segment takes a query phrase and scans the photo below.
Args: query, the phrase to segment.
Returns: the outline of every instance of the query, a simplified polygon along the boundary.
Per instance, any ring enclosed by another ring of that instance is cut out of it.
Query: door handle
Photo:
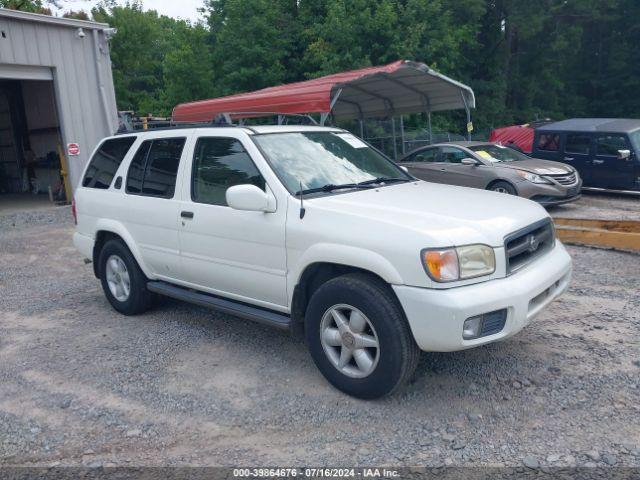
[[[445,168],[441,168],[438,170],[443,171],[447,171],[447,169]]]
[[[183,218],[187,218],[191,219],[194,218],[194,213],[189,211],[181,211],[181,217]]]
[[[593,162],[593,164],[603,164],[604,162],[604,160],[602,160],[594,159]]]
[[[567,161],[573,161],[574,159],[574,157],[564,157],[564,160]]]

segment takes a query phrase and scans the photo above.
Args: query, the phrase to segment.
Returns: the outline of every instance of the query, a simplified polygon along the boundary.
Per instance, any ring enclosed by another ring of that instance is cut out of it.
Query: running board
[[[147,284],[147,289],[152,292],[201,306],[212,308],[228,314],[258,322],[280,329],[285,330],[289,329],[291,324],[291,320],[289,316],[281,313],[252,306],[242,303],[201,292],[159,281],[149,281]]]

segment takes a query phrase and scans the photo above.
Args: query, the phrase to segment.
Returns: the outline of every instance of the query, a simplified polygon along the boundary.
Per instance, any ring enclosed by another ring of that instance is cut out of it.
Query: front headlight
[[[475,244],[456,248],[436,249],[423,249],[421,252],[421,261],[429,277],[438,282],[448,282],[467,279],[492,274],[495,270],[495,256],[493,248],[482,244]]]
[[[517,170],[516,172],[518,176],[519,176],[530,182],[538,184],[551,184],[552,182],[541,176],[536,174],[521,170]]]

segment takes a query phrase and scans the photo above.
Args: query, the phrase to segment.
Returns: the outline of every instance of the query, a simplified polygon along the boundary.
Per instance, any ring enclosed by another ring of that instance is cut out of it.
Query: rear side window
[[[253,184],[263,190],[265,189],[265,182],[251,158],[239,141],[232,138],[212,138],[201,138],[197,141],[194,157],[192,180],[192,201],[197,202],[223,206],[227,206],[226,197],[226,190],[232,186],[244,184]]]
[[[429,148],[431,149],[426,149],[415,153],[406,158],[403,162],[436,162],[437,158],[438,148]]]
[[[591,138],[589,135],[575,134],[568,134],[566,139],[565,152],[575,154],[588,154],[589,152],[591,142]]]
[[[126,189],[127,193],[168,198],[174,197],[177,172],[185,141],[183,137],[151,140],[143,142],[132,160],[128,170]]]
[[[557,134],[541,134],[538,139],[537,148],[538,150],[549,151],[558,151],[560,143],[560,136]]]
[[[618,156],[618,150],[628,149],[627,143],[625,137],[621,135],[603,135],[596,138],[596,155],[611,156]]]
[[[82,182],[82,186],[91,188],[108,189],[122,161],[137,138],[135,136],[124,137],[111,139],[105,141],[96,152],[90,162]]]

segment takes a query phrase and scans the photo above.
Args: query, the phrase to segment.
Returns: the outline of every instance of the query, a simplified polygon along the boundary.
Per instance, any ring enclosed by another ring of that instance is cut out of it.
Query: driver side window
[[[457,163],[457,164],[461,163],[462,159],[469,157],[465,152],[457,148],[453,147],[442,147],[442,162],[451,163]]]

